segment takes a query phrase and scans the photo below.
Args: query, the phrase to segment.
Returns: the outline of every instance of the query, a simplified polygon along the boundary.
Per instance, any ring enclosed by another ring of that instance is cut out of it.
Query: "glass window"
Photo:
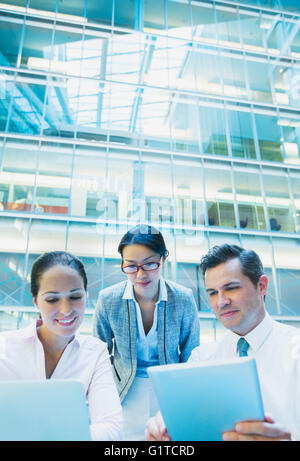
[[[106,165],[105,152],[98,152],[94,149],[81,147],[78,146],[76,150],[72,179],[71,200],[71,215],[76,216],[83,216],[99,218],[105,217],[106,210],[105,195],[106,171]]]
[[[23,314],[22,313],[11,310],[8,310],[4,311],[0,311],[0,329],[1,333],[3,331],[14,330],[18,328],[18,317]]]
[[[278,307],[278,303],[274,281],[274,277],[275,271],[273,261],[272,248],[272,244],[270,238],[258,236],[243,235],[241,237],[242,243],[242,247],[249,250],[254,250],[258,255],[263,265],[264,271],[268,278],[268,288],[265,300],[266,310],[272,315],[276,315],[280,314]]]
[[[87,20],[88,18],[88,23],[100,23],[109,26],[112,24],[113,16],[112,18],[113,12],[114,1],[106,2],[95,2],[92,0],[85,0],[86,14]]]
[[[170,159],[166,159],[160,163],[152,162],[148,162],[145,164],[144,177],[144,190],[146,206],[146,221],[157,227],[164,225],[169,229],[174,226],[174,207],[172,183],[171,168],[171,164]]]
[[[251,113],[246,111],[238,110],[228,110],[227,112],[229,128],[230,132],[231,146],[232,156],[237,157],[251,159],[256,159],[256,154],[252,124],[252,120]]]
[[[263,33],[264,29],[261,26],[262,24],[259,16],[255,14],[251,15],[252,14],[246,14],[240,13],[240,27],[243,45],[245,50],[254,51],[264,51],[264,46]]]
[[[218,39],[218,43],[223,46],[227,46],[231,48],[236,46],[240,47],[240,36],[239,29],[238,16],[236,11],[229,11],[232,9],[224,7],[216,9],[217,33]]]
[[[274,116],[267,114],[255,113],[256,128],[257,132],[261,159],[268,161],[283,162],[283,158],[282,139],[280,127],[278,124],[278,118]]]
[[[203,152],[214,155],[219,155],[228,156],[228,149],[226,133],[225,111],[223,109],[221,105],[218,107],[199,107],[201,139],[203,147]]]
[[[159,31],[165,29],[166,26],[165,21],[165,0],[157,0],[154,2],[151,0],[144,0],[144,32],[153,31]]]
[[[286,26],[285,22],[281,20],[277,15],[271,15],[263,14],[261,20],[260,26],[263,31],[264,39],[269,52],[272,53],[279,54],[280,51],[282,55],[287,53],[283,50],[286,44],[287,39]]]
[[[38,165],[36,183],[36,190],[33,202],[34,212],[40,214],[48,214],[67,215],[69,211],[70,192],[73,150],[71,146],[51,143],[43,143],[38,154]]]
[[[174,186],[174,194],[176,210],[176,215],[175,222],[184,229],[206,224],[205,223],[205,217],[203,179],[202,177],[203,173],[201,162],[187,162],[178,160],[173,164]]]
[[[25,258],[27,248],[28,230],[28,220],[25,219],[1,217],[0,262],[1,267],[0,274],[0,305],[7,306],[16,306],[24,304],[26,296],[24,292],[24,284],[26,280],[24,276]]]
[[[290,36],[288,41],[290,48],[291,53],[296,57],[300,57],[300,32],[298,26],[298,22],[297,20],[295,21],[291,21],[286,23],[286,36]],[[286,50],[287,52],[290,50]],[[291,36],[292,40],[290,38]]]
[[[288,180],[286,172],[269,168],[263,168],[263,175],[264,187],[266,195],[266,201],[269,217],[270,230],[275,232],[279,231],[284,232],[295,232],[295,223],[293,209],[291,203]]]
[[[67,226],[66,222],[63,222],[55,220],[33,219],[31,224],[29,237],[28,252],[29,254],[38,255],[43,253],[47,251],[59,250],[64,251],[66,247],[66,230]]]
[[[300,232],[300,172],[293,171],[292,173],[291,171],[291,181],[293,194],[294,198],[294,202],[296,215],[296,228],[297,232]]]
[[[40,0],[30,0],[30,8],[37,10],[41,10],[45,11],[54,12],[56,11],[56,7],[57,1],[55,0],[47,0],[43,2],[43,8],[41,8],[41,2],[38,1]]]
[[[248,4],[258,7],[269,8],[275,8],[284,12],[286,11],[298,13],[300,12],[300,8],[296,1],[294,0],[250,0],[252,1],[248,1]],[[245,4],[244,0],[233,0],[238,4]]]
[[[238,203],[238,207],[240,223],[240,227],[250,229],[267,230],[264,208],[263,196],[262,196],[260,176],[258,168],[234,165],[234,175],[236,191],[236,198]]]
[[[181,284],[192,289],[199,311],[208,311],[210,310],[205,290],[204,282],[201,270],[199,264],[202,257],[208,250],[208,242],[206,233],[202,231],[196,231],[191,235],[187,235],[176,233],[176,250],[177,272],[177,277],[176,281]]]
[[[211,94],[215,94],[219,95],[223,93],[223,89],[221,81],[220,61],[215,51],[211,52],[212,51],[202,47],[194,49],[192,54],[190,56],[190,62],[188,63],[187,70],[189,70],[190,80],[192,83],[194,78],[195,80],[196,89],[202,93]]]
[[[247,99],[249,96],[249,92],[247,91],[245,74],[244,67],[244,63],[241,59],[241,56],[237,57],[235,53],[229,51],[225,53],[221,53],[221,55],[218,59],[220,63],[220,68],[222,77],[223,87],[224,94],[230,97],[235,97],[241,99]]]
[[[22,45],[21,58],[21,66],[30,69],[37,69],[46,71],[51,70],[51,62],[54,58],[53,47],[51,46],[54,36],[54,32],[52,28],[39,27],[37,23],[34,23],[34,27],[26,22],[25,25],[24,37]],[[64,34],[65,42],[67,41],[67,34]]]
[[[133,28],[137,29],[139,25],[140,21],[140,9],[136,7],[136,3],[131,0],[114,0],[114,4],[113,9],[114,13],[113,20],[114,26],[117,27]]]
[[[231,167],[226,163],[220,162],[216,163],[205,161],[205,174],[206,196],[208,212],[208,224],[211,226],[232,227],[236,227],[234,207],[234,199],[231,172]]]
[[[281,132],[281,143],[282,141],[281,149],[286,163],[296,164],[300,164],[300,141],[299,134],[300,124],[300,120],[296,118],[292,118],[288,117],[282,112],[279,113],[279,118],[277,122],[280,128]]]
[[[185,3],[180,2],[172,0],[167,0],[167,19],[168,35],[171,36],[180,37],[190,39],[192,38],[191,17],[191,7],[189,2]]]
[[[32,202],[35,180],[38,150],[38,141],[30,141],[13,139],[9,139],[1,146],[4,154],[2,171],[0,174],[0,205],[1,209],[16,212],[31,212]]]
[[[274,252],[274,257],[275,261],[278,284],[280,303],[281,315],[299,315],[300,311],[298,302],[297,301],[299,294],[300,273],[299,266],[299,259],[295,256],[300,254],[300,239],[285,239],[273,238]]]
[[[154,52],[156,47],[156,40],[138,32],[134,32],[126,35],[112,35],[110,39],[107,42],[107,61],[105,71],[108,79],[110,79],[125,83],[141,83],[141,79],[143,79],[145,70],[148,70],[151,66]],[[105,59],[106,57],[103,53],[103,59]]]
[[[7,131],[12,133],[39,134],[41,124],[43,107],[43,103],[40,99],[36,99],[34,89],[33,90],[34,85],[25,83],[16,83],[12,81],[6,82],[7,87],[7,91],[10,97],[9,101],[7,97],[8,107],[12,110],[8,114],[9,117],[7,121]],[[43,94],[44,89],[43,87],[42,92]],[[35,89],[37,91],[38,86]]]
[[[271,67],[272,71],[272,75],[274,83],[274,103],[275,103],[281,106],[293,106],[297,108],[299,107],[299,100],[300,96],[299,92],[300,86],[300,76],[299,67],[295,65],[286,66],[281,63]]]
[[[198,42],[216,44],[216,27],[214,6],[209,3],[203,5],[198,2],[191,2],[193,31],[193,38]]]
[[[257,61],[259,60],[252,60],[248,59],[246,62],[248,80],[249,82],[250,92],[249,97],[251,100],[268,103],[272,103],[273,102],[271,85],[270,80],[270,69],[268,63]]]
[[[7,17],[8,21],[1,21],[0,24],[1,31],[0,38],[0,47],[1,51],[0,56],[0,65],[3,66],[13,67],[17,65],[19,50],[22,27],[22,23],[20,24],[15,23]]]
[[[236,245],[240,245],[240,238],[238,234],[234,234],[221,232],[216,232],[210,231],[209,234],[209,248],[211,248],[216,245],[221,245],[225,243]]]

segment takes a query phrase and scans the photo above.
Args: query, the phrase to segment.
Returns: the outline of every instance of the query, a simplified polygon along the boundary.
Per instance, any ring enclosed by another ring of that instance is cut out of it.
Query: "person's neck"
[[[56,335],[49,330],[43,323],[38,329],[37,327],[37,334],[42,344],[45,351],[52,354],[56,354],[64,350],[68,343],[73,339],[74,335],[71,337],[67,337]]]
[[[235,333],[240,336],[245,336],[255,329],[264,319],[266,315],[266,311],[264,309],[263,312],[262,310],[257,318],[256,318],[251,327],[246,328],[243,330],[242,328],[240,329],[235,330],[237,331],[231,330]]]
[[[134,288],[134,294],[135,298],[138,303],[156,303],[158,299],[159,295],[159,285],[156,290],[148,293],[145,295],[146,294],[140,295]]]

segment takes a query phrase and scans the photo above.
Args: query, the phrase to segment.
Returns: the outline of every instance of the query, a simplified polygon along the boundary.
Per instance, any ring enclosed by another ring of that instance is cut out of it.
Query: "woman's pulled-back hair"
[[[165,259],[168,257],[169,253],[166,247],[164,239],[161,233],[157,229],[152,226],[148,225],[138,225],[128,231],[122,238],[118,247],[118,251],[123,258],[123,252],[124,248],[128,245],[137,244],[145,246],[152,250],[156,253],[160,254],[161,257]]]
[[[77,271],[82,278],[84,283],[84,288],[86,292],[87,288],[87,278],[83,263],[75,256],[70,253],[63,251],[51,251],[43,254],[34,261],[31,272],[31,292],[33,297],[37,296],[39,290],[40,280],[42,276],[47,270],[56,265],[67,266]]]

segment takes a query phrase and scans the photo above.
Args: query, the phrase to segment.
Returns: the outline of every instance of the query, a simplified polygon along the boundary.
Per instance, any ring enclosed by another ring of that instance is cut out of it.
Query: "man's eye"
[[[73,300],[78,300],[82,298],[81,294],[80,296],[73,296],[69,298]]]
[[[53,298],[45,300],[49,303],[54,303],[58,300],[56,298]]]

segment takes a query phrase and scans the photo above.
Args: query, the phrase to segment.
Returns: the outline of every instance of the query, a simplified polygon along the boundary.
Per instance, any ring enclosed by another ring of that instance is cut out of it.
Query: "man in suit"
[[[265,310],[264,300],[267,292],[268,280],[259,257],[254,251],[247,250],[235,245],[225,244],[211,248],[201,261],[201,267],[211,308],[216,317],[228,331],[216,342],[198,346],[192,352],[189,361],[194,362],[206,360],[226,360],[245,355],[255,357],[256,361],[266,416],[264,421],[239,422],[233,431],[223,433],[223,440],[237,441],[244,440],[300,440],[300,361],[295,351],[295,340],[300,338],[299,329],[274,321]],[[159,412],[155,417],[147,421],[146,440],[170,440],[161,415]]]

